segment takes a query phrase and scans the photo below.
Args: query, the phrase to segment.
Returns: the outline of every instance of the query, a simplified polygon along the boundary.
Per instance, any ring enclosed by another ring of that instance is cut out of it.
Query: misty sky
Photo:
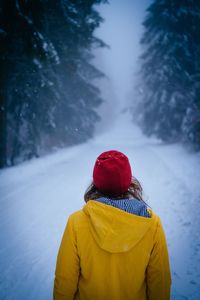
[[[100,67],[110,78],[116,99],[119,103],[121,108],[126,104],[134,84],[134,73],[137,68],[137,61],[140,51],[139,41],[142,33],[142,22],[144,19],[146,9],[152,1],[150,0],[110,0],[108,4],[101,5],[98,9],[101,15],[105,20],[96,32],[96,35],[106,42],[111,48],[110,50],[104,49],[100,54]]]

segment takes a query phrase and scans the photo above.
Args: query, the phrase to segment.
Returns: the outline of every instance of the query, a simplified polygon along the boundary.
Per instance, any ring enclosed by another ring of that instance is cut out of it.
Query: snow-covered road
[[[154,139],[149,139],[143,136],[138,128],[131,124],[128,116],[123,114],[107,132],[102,133],[86,143],[66,149],[39,159],[33,160],[0,172],[0,282],[0,299],[33,300],[51,300],[56,257],[62,234],[69,214],[83,206],[83,194],[91,179],[93,165],[97,156],[103,151],[114,149],[124,152],[129,158],[132,166],[133,173],[141,182],[144,189],[146,201],[162,219],[168,242],[173,281],[172,294],[172,300],[186,299],[191,300],[198,300],[200,293],[200,220],[199,216],[200,206],[200,155],[188,152],[178,145],[165,145]]]

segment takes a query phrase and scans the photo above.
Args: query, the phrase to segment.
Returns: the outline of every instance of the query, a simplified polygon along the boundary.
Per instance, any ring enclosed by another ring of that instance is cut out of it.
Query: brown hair
[[[142,196],[143,190],[141,185],[139,181],[134,177],[132,177],[132,178],[131,184],[127,192],[124,193],[116,197],[117,196],[112,196],[105,194],[104,194],[98,190],[97,189],[93,183],[93,181],[87,189],[84,195],[84,199],[86,203],[90,200],[94,200],[98,198],[103,196],[109,198],[114,199],[131,198],[133,197],[141,201],[144,201]]]

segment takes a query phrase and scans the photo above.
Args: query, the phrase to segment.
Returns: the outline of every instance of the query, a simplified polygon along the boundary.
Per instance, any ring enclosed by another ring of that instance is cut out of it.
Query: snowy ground
[[[172,294],[172,300],[179,300],[183,299],[194,300],[199,299],[200,289],[200,220],[199,216],[200,206],[200,191],[199,187],[200,171],[200,155],[186,152],[180,145],[165,145],[154,139],[149,139],[143,136],[138,128],[131,124],[128,117],[124,115],[105,133],[101,133],[94,139],[84,144],[63,150],[49,156],[24,163],[19,166],[0,171],[0,238],[1,242],[0,253],[0,299],[35,300],[43,300],[52,298],[53,279],[57,252],[62,234],[69,214],[83,206],[83,194],[91,179],[92,170],[95,159],[101,152],[112,149],[117,149],[128,155],[132,165],[133,173],[141,182],[144,188],[146,200],[154,210],[162,219],[168,242],[173,281]]]

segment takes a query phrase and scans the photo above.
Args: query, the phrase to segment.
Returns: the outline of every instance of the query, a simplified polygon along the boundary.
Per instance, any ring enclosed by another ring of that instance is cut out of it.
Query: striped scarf
[[[103,197],[101,197],[94,200],[100,202],[102,202],[101,203],[112,206],[119,209],[123,210],[126,212],[140,216],[149,218],[151,217],[150,214],[147,209],[147,205],[142,201],[138,200],[134,198],[116,199],[111,199]]]

